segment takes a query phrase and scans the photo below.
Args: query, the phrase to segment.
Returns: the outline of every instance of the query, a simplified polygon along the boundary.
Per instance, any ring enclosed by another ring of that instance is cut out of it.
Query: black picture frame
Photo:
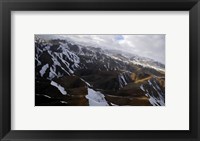
[[[199,37],[200,31],[200,5],[199,0],[0,0],[0,71],[0,139],[3,141],[36,140],[59,140],[82,141],[91,140],[96,141],[100,140],[109,141],[113,140],[120,141],[128,140],[137,141],[152,141],[156,140],[163,141],[200,141],[200,98],[199,94],[200,86],[199,88],[200,75],[198,71],[200,68],[200,48],[199,50],[200,41]],[[106,130],[102,131],[55,131],[42,130],[32,131],[11,130],[11,56],[11,11],[63,11],[65,10],[86,10],[93,11],[91,10],[124,11],[189,11],[189,22],[190,46],[189,50],[190,76],[189,82],[190,92],[190,130],[175,130],[161,131],[157,130],[155,131],[151,130],[147,131],[146,130],[138,131],[134,130],[122,131],[119,130],[115,131]]]

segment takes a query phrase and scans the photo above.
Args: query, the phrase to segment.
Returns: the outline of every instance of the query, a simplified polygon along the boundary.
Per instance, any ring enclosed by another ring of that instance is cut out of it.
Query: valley
[[[46,40],[36,36],[35,40],[35,106],[165,106],[165,71],[164,65],[151,59],[138,56],[139,55],[125,53],[114,50],[104,50],[100,48],[83,45],[81,45],[73,41],[57,39]]]

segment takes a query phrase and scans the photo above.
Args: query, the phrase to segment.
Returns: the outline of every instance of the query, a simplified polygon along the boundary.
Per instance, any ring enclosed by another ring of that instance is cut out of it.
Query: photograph
[[[111,0],[107,1],[101,0],[78,1],[66,0],[0,0],[0,49],[0,120],[0,141],[72,141],[145,141],[200,141],[200,86],[200,42],[199,38],[200,32],[200,0],[179,0],[175,1],[167,0],[163,1],[153,0]]]
[[[35,60],[35,106],[165,106],[165,34],[34,34]]]

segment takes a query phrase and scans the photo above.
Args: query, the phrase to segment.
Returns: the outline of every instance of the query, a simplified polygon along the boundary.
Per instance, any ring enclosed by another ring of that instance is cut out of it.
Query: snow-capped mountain
[[[36,93],[36,105],[70,105],[74,106],[79,105],[97,105],[101,106],[128,105],[165,105],[165,78],[164,65],[150,59],[116,51],[110,50],[103,50],[100,48],[77,44],[73,41],[68,40],[52,39],[46,40],[36,36],[35,39],[35,71]]]

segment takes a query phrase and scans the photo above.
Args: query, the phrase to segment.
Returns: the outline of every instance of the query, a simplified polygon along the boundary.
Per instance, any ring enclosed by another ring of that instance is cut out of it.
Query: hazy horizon
[[[103,49],[117,50],[122,51],[125,53],[130,53],[143,57],[149,58],[161,63],[165,65],[165,35],[163,34],[142,34],[138,35],[114,34],[101,35],[93,34],[87,35],[89,34],[37,34],[35,35],[41,37],[39,38],[48,39],[63,39],[70,40],[76,42],[80,44],[92,46],[97,47],[99,47]]]

